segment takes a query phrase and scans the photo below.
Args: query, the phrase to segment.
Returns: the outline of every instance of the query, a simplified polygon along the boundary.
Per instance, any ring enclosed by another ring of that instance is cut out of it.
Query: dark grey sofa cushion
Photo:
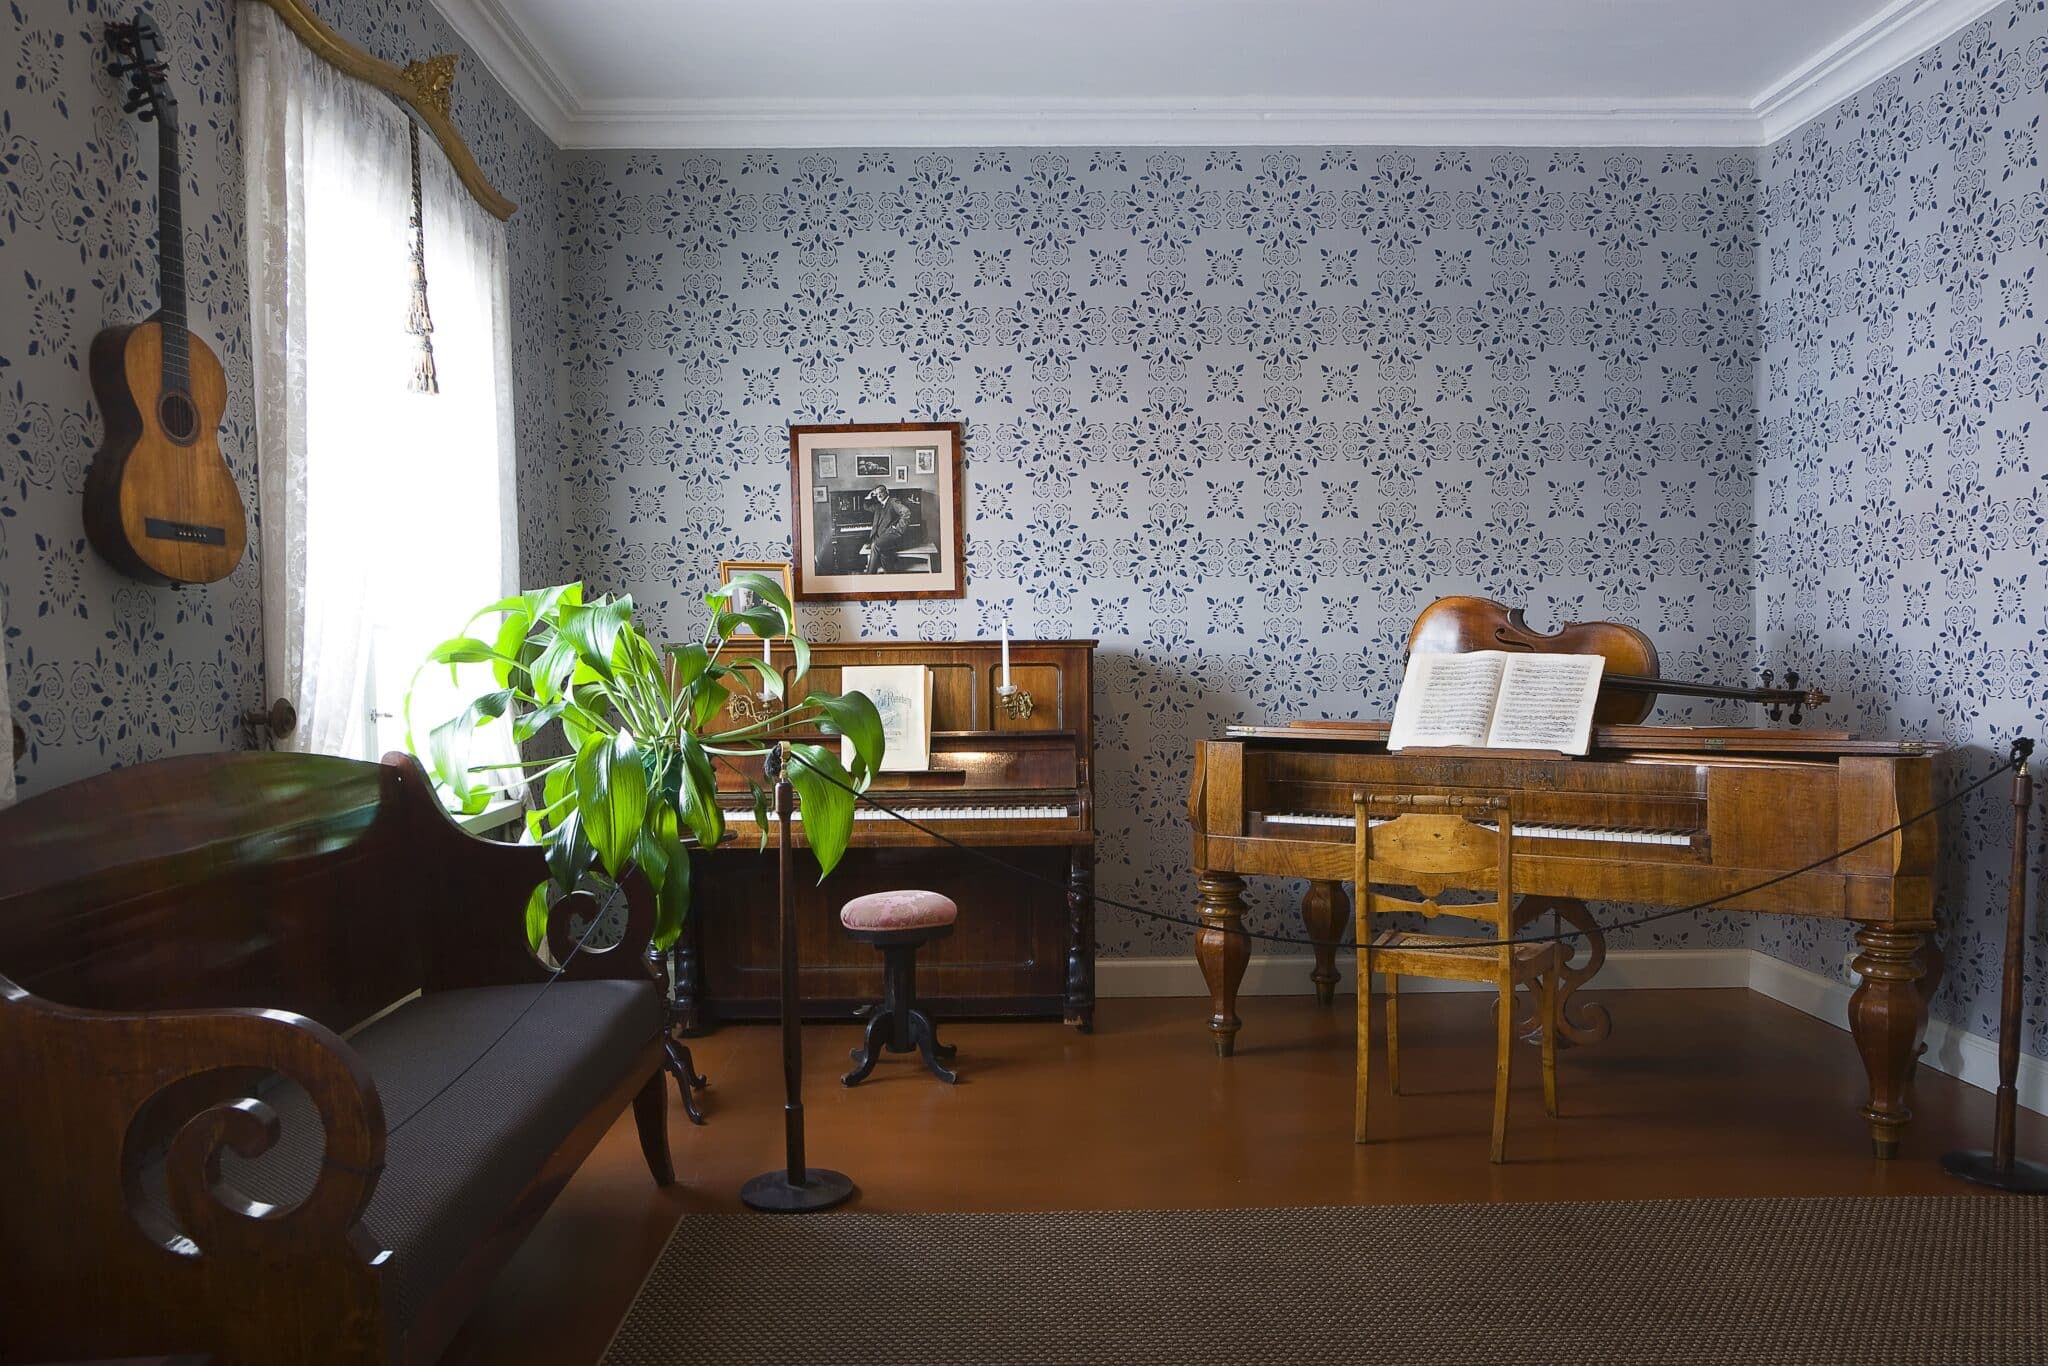
[[[440,992],[409,1001],[350,1038],[377,1082],[387,1125],[386,1164],[363,1220],[372,1240],[393,1254],[384,1272],[393,1335],[400,1334],[469,1249],[489,1230],[564,1138],[627,1073],[635,1053],[662,1031],[665,1015],[660,990],[650,981],[557,981],[541,992],[538,984]],[[324,1146],[316,1112],[296,1085],[263,1090],[281,1123],[277,1146],[251,1161],[225,1152],[221,1170],[226,1181],[253,1198],[274,1203],[297,1201],[312,1187]],[[161,1166],[153,1163],[153,1193],[163,1209]]]

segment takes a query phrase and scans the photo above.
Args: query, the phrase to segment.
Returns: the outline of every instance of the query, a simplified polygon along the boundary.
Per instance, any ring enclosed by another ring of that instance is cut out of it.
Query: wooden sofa
[[[0,1355],[5,1362],[196,1352],[223,1366],[430,1361],[445,1347],[488,1283],[629,1100],[655,1181],[672,1183],[662,1074],[664,1002],[646,956],[653,910],[644,881],[628,880],[628,930],[616,948],[576,953],[559,981],[526,947],[521,908],[545,870],[539,850],[475,840],[447,819],[416,761],[398,754],[379,764],[284,753],[174,758],[97,776],[0,812]],[[580,897],[554,912],[550,952],[568,956],[570,911],[596,905]]]

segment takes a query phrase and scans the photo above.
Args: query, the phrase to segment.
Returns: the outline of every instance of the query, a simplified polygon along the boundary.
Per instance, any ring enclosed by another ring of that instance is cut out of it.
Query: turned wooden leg
[[[1316,881],[1310,883],[1302,901],[1301,914],[1307,936],[1314,941],[1314,966],[1311,976],[1319,1006],[1330,1006],[1334,999],[1334,989],[1340,979],[1336,964],[1336,954],[1350,915],[1348,899],[1342,885],[1334,882]]]
[[[1198,915],[1203,927],[1195,933],[1195,952],[1211,995],[1212,1009],[1209,1026],[1218,1056],[1231,1057],[1241,1022],[1236,1012],[1237,993],[1249,959],[1249,942],[1242,933],[1243,881],[1235,875],[1203,873],[1198,878]]]
[[[1874,1156],[1884,1160],[1896,1156],[1904,1131],[1912,1119],[1911,1094],[1927,1007],[1919,985],[1929,966],[1921,951],[1928,938],[1924,932],[1865,924],[1856,929],[1855,941],[1860,951],[1850,964],[1860,979],[1848,1006],[1849,1023],[1869,1078],[1870,1098],[1862,1113],[1870,1126]]]
[[[1085,1033],[1092,1032],[1096,993],[1094,889],[1094,849],[1089,846],[1077,846],[1071,851],[1067,891],[1068,921],[1063,1013],[1065,1022]]]

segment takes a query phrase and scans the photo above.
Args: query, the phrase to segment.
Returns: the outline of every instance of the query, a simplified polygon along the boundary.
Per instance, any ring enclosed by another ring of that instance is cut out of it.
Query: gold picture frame
[[[726,560],[719,563],[719,582],[722,587],[729,584],[734,574],[744,572],[756,572],[778,579],[786,596],[792,597],[792,564],[788,562],[767,562],[736,560]],[[732,610],[744,610],[747,604],[737,601],[728,601],[728,607]],[[752,637],[753,633],[749,630],[743,633]],[[786,634],[775,639],[787,639]]]

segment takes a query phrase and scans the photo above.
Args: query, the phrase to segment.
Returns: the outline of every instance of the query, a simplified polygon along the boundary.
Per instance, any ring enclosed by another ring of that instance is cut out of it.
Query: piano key
[[[1691,846],[1694,837],[1686,832],[1651,830],[1562,826],[1548,824],[1526,824],[1513,827],[1517,838],[1569,840],[1678,846]],[[1287,825],[1347,829],[1354,826],[1354,816],[1306,812],[1271,813],[1264,818],[1268,825]],[[1372,826],[1385,825],[1391,818],[1377,817],[1369,819]],[[1491,822],[1477,822],[1487,829],[1498,828]]]

